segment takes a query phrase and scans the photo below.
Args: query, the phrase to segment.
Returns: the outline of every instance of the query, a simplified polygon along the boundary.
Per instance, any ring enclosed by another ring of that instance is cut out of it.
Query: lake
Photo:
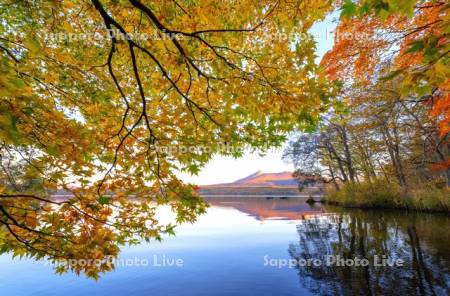
[[[52,266],[43,261],[24,259],[13,259],[8,255],[0,255],[0,295],[7,295],[243,295],[450,295],[450,216],[438,214],[424,214],[387,211],[366,211],[307,205],[303,197],[290,197],[286,199],[267,197],[213,197],[208,199],[211,205],[206,214],[199,217],[197,223],[178,226],[176,236],[166,237],[163,241],[123,248],[116,269],[101,276],[98,282],[71,273],[56,275]],[[163,207],[160,214],[162,219],[171,214]]]

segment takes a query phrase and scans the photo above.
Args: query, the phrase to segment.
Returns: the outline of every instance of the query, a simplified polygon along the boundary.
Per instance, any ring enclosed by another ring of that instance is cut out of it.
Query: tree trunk
[[[329,167],[330,175],[331,175],[332,181],[334,185],[336,190],[339,191],[340,189],[340,188],[336,180],[336,175],[335,177],[334,171],[330,165],[327,167]]]
[[[340,132],[344,149],[345,161],[348,169],[349,175],[350,180],[353,182],[355,181],[355,169],[354,171],[353,164],[351,154],[348,142],[348,136],[347,131],[345,126],[340,126],[339,128],[341,132]]]
[[[330,157],[330,159],[334,159],[336,160],[340,171],[342,176],[343,181],[346,182],[348,181],[348,178],[344,168],[343,162],[342,160],[337,153],[333,145],[328,141],[327,142],[327,149],[329,153]]]
[[[403,172],[403,168],[401,164],[399,153],[399,148],[397,143],[394,143],[387,127],[385,123],[383,125],[382,132],[385,143],[388,149],[389,154],[394,168],[395,169],[396,177],[399,183],[402,187],[406,186],[406,180]]]

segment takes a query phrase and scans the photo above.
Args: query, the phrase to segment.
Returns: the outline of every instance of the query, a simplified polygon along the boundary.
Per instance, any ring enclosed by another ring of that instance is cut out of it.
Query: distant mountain
[[[203,186],[201,187],[298,187],[298,181],[292,177],[292,172],[269,173],[265,173],[258,171],[248,176],[237,180],[231,183],[218,184]]]

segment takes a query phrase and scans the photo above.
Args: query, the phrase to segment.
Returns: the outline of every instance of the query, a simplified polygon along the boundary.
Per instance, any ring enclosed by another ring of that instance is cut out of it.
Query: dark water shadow
[[[319,295],[450,295],[450,217],[444,215],[416,214],[406,214],[397,212],[367,211],[355,210],[339,213],[339,210],[331,209],[338,212],[331,214],[320,214],[301,221],[297,226],[299,241],[289,245],[288,251],[292,259],[296,259],[299,278],[302,286]],[[355,258],[368,260],[368,266],[349,266],[346,262],[355,262]],[[388,259],[390,264],[403,261],[403,266],[385,266],[379,266],[382,259]],[[311,264],[313,259],[323,264]],[[341,261],[346,259],[354,259],[351,261]]]

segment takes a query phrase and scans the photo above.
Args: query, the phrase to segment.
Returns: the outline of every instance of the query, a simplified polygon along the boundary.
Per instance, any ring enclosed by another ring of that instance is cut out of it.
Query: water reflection
[[[321,204],[313,204],[311,205],[306,203],[306,198],[301,196],[281,197],[266,196],[252,197],[229,196],[223,197],[210,197],[205,200],[211,205],[219,207],[231,207],[249,215],[260,221],[269,220],[300,220],[310,215],[325,212]]]
[[[450,239],[450,216],[377,211],[372,212],[354,211],[308,205],[303,197],[291,197],[284,199],[277,197],[214,197],[206,199],[210,205],[206,214],[199,216],[195,223],[184,223],[176,229],[176,236],[165,236],[161,243],[153,242],[130,246],[123,246],[120,251],[120,259],[148,259],[149,266],[136,266],[118,265],[113,271],[102,274],[98,282],[69,273],[55,276],[53,266],[46,266],[43,261],[13,259],[10,254],[0,255],[0,286],[2,295],[56,295],[76,296],[87,295],[147,295],[150,290],[153,296],[178,295],[217,295],[221,296],[238,295],[388,295],[448,295],[450,283],[450,251],[448,247]],[[281,268],[265,265],[265,258],[296,259],[321,259],[326,262],[326,255],[338,255],[344,258],[367,258],[371,260],[377,255],[405,261],[403,267],[376,267],[372,265],[366,267],[312,266],[302,266]],[[159,207],[156,217],[160,223],[169,223],[174,217],[169,207]],[[164,258],[183,259],[183,267],[154,265],[154,257],[160,262]]]
[[[322,214],[300,221],[297,227],[299,241],[289,245],[289,253],[291,257],[301,263],[297,265],[298,273],[302,286],[319,295],[388,295],[394,294],[405,295],[448,295],[450,291],[450,258],[449,247],[450,235],[448,228],[450,217],[437,215],[411,214],[404,214],[396,212],[383,212],[347,211],[346,213]],[[368,266],[337,266],[339,262],[332,262],[335,258],[350,259],[368,259]],[[375,266],[374,261],[378,257],[404,261],[403,266]],[[327,264],[303,264],[308,260],[317,259]]]

